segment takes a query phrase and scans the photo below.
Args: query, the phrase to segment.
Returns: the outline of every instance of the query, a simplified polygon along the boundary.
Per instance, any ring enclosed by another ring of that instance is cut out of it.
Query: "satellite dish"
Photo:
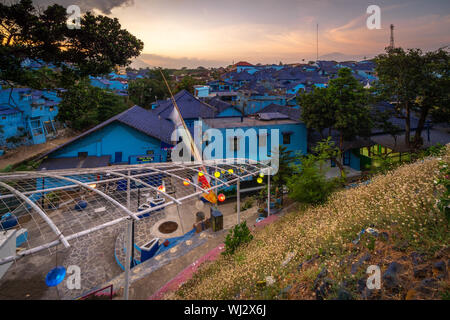
[[[52,287],[56,286],[61,283],[64,279],[66,274],[66,270],[64,267],[60,266],[53,268],[47,275],[45,279],[47,286]]]

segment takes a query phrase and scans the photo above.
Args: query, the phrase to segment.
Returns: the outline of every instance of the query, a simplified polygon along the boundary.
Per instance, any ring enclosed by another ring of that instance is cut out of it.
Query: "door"
[[[122,162],[122,152],[115,152],[115,161],[113,162],[117,163]]]

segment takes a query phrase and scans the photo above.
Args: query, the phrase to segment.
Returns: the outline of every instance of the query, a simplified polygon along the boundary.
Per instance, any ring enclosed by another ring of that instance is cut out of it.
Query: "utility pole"
[[[317,24],[316,29],[316,61],[318,61],[319,57],[319,42],[318,38],[319,30],[318,32],[319,28],[319,24]]]
[[[395,48],[394,43],[394,26],[392,23],[390,26],[390,49],[394,49]]]

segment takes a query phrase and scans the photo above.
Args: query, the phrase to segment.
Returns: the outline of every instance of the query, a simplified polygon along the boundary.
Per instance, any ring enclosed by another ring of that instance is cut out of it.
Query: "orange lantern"
[[[218,195],[218,200],[221,202],[225,201],[225,195],[222,193]]]
[[[162,185],[158,187],[158,191],[163,192],[167,191],[166,190],[164,185]]]
[[[184,187],[185,186],[189,186],[190,185],[190,181],[187,179],[186,178],[183,182]]]

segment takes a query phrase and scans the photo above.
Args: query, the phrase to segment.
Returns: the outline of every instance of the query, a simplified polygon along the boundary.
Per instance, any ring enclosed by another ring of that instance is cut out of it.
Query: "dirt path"
[[[36,156],[49,151],[56,147],[65,143],[74,137],[71,135],[54,139],[47,142],[43,144],[34,145],[30,146],[22,146],[16,149],[12,150],[8,150],[4,155],[0,157],[0,170],[5,168],[10,165],[14,165]]]

